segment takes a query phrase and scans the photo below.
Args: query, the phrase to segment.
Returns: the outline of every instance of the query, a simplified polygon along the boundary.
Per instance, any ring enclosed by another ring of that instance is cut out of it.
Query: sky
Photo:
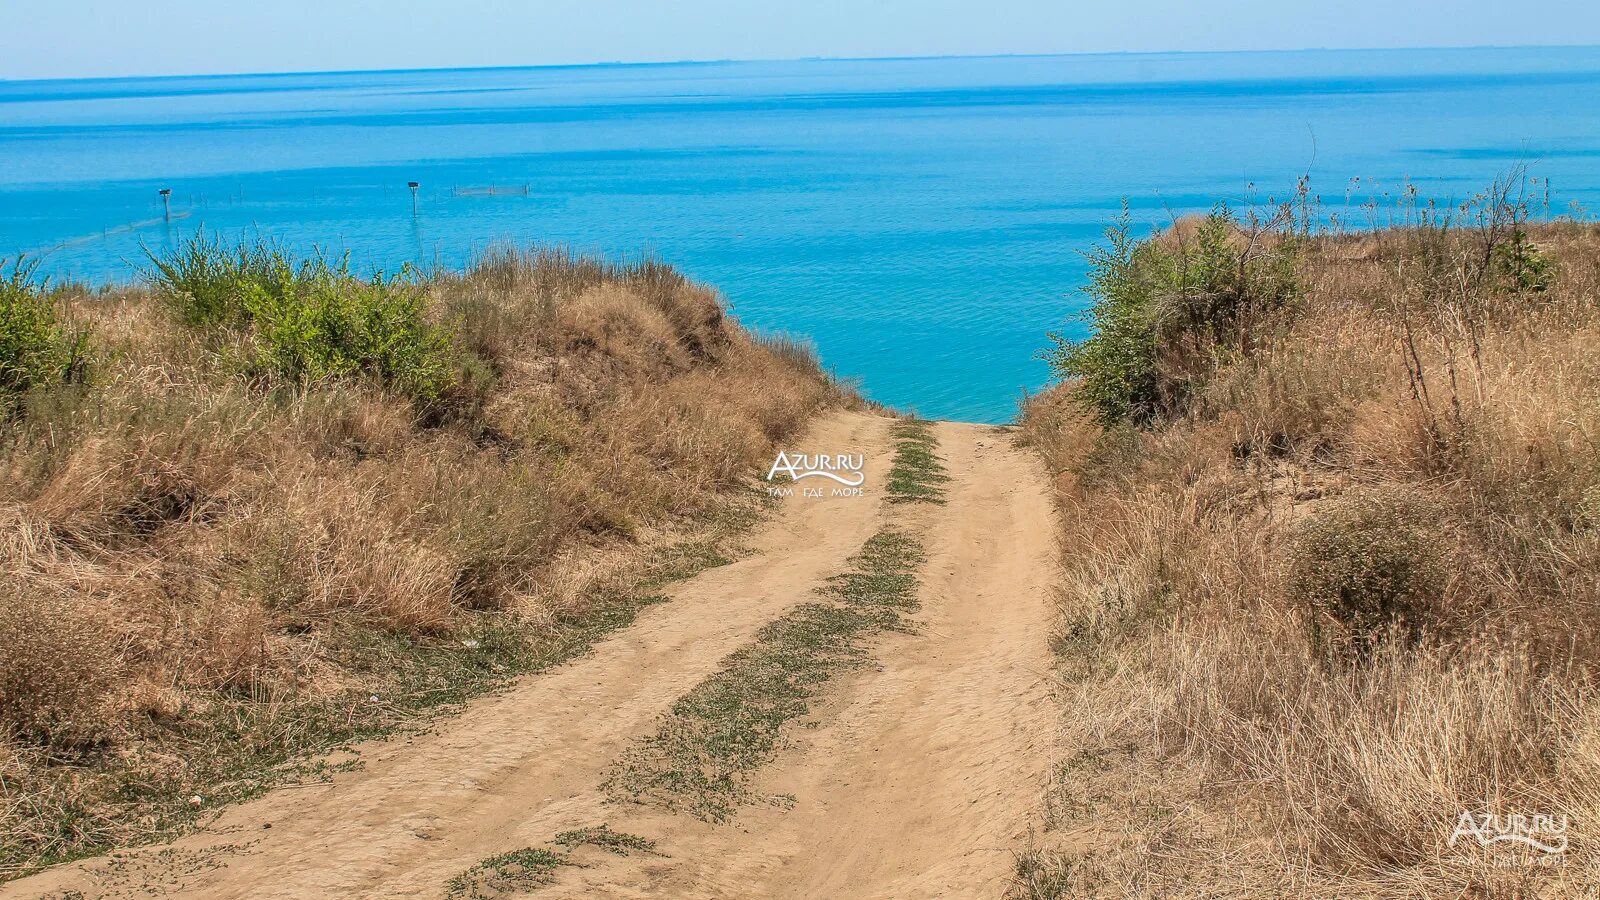
[[[1590,0],[1446,0],[799,0],[250,0],[0,0],[0,79],[570,64],[599,62],[1107,52],[1600,44],[1600,2]]]

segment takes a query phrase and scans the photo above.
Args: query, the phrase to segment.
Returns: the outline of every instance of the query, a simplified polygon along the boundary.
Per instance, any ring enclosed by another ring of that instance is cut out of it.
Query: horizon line
[[[252,71],[51,77],[0,78],[0,84],[238,78],[262,78],[325,75],[347,75],[554,70],[605,68],[657,68],[728,65],[754,63],[861,62],[906,62],[943,60],[1046,59],[1061,57],[1211,55],[1259,55],[1301,53],[1398,53],[1427,51],[1600,49],[1600,44],[1579,43],[1575,44],[1477,44],[1394,47],[1310,47],[1232,50],[1224,49],[1186,50],[1117,50],[1034,53],[918,54],[909,55],[768,57],[626,61],[621,60],[574,63],[539,63],[512,65],[398,67],[394,68],[306,69],[275,71]]]

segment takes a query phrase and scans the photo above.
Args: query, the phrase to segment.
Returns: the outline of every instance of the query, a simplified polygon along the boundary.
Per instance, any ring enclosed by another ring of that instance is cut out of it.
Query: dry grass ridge
[[[760,506],[748,482],[775,448],[822,408],[854,401],[822,372],[808,348],[741,330],[716,294],[661,264],[613,265],[554,252],[492,252],[461,273],[356,277],[344,260],[294,257],[268,245],[225,246],[204,237],[153,263],[146,287],[103,292],[48,288],[21,266],[0,284],[0,870],[3,879],[61,860],[170,834],[221,802],[246,796],[286,774],[315,772],[320,752],[421,719],[422,714],[571,655],[654,599],[651,585],[725,560],[726,542]]]
[[[1093,339],[1059,342],[1052,360],[1064,383],[1027,405],[1025,435],[1051,464],[1067,533],[1058,656],[1066,694],[1065,759],[1050,791],[1047,830],[1018,864],[1017,896],[1591,897],[1600,889],[1600,694],[1600,262],[1600,227],[1579,222],[1528,223],[1533,185],[1518,174],[1459,208],[1440,208],[1408,197],[1389,227],[1355,234],[1322,228],[1308,195],[1254,219],[1222,210],[1139,241],[1121,229],[1095,258]],[[1565,817],[1568,850],[1555,856],[1516,843],[1450,842],[1462,813]]]

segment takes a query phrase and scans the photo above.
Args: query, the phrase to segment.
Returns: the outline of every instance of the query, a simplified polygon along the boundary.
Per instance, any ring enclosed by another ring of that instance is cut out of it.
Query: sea
[[[1125,206],[1140,231],[1225,201],[1241,211],[1283,199],[1304,175],[1325,209],[1362,228],[1414,186],[1423,196],[1457,204],[1519,166],[1538,178],[1540,214],[1590,216],[1600,205],[1600,47],[1556,47],[723,62],[0,82],[0,259],[26,255],[52,280],[125,283],[140,279],[149,261],[200,229],[229,238],[256,233],[298,249],[346,253],[362,271],[461,266],[491,246],[556,245],[621,261],[655,256],[718,288],[745,325],[812,340],[827,367],[881,402],[932,417],[999,423],[1013,419],[1019,399],[1048,385],[1047,334],[1084,335],[1086,256]]]

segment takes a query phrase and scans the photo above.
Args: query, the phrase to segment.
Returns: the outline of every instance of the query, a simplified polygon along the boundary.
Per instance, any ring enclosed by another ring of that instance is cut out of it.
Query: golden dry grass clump
[[[1600,564],[1600,226],[1571,223],[1532,226],[1492,210],[1462,226],[1426,219],[1366,234],[1286,237],[1296,291],[1255,312],[1248,334],[1231,333],[1203,370],[1153,375],[1184,387],[1181,399],[1140,423],[1105,415],[1106,379],[1087,403],[1070,380],[1027,405],[1025,432],[1053,466],[1067,533],[1061,641],[1068,755],[1049,797],[1049,829],[1018,865],[1018,896],[1591,897],[1600,889]],[[1450,839],[1462,813],[1567,817],[1565,854]]]
[[[4,396],[0,469],[0,879],[54,859],[162,833],[183,818],[189,795],[245,796],[270,768],[414,717],[415,709],[460,697],[570,652],[582,636],[620,620],[618,595],[678,564],[681,546],[752,502],[746,486],[773,449],[819,409],[851,401],[803,345],[752,335],[727,316],[718,295],[658,263],[618,266],[552,252],[495,252],[460,274],[360,282],[338,265],[291,260],[272,248],[224,248],[201,240],[161,266],[150,288],[56,297],[90,333],[93,362],[86,377],[46,378]]]

